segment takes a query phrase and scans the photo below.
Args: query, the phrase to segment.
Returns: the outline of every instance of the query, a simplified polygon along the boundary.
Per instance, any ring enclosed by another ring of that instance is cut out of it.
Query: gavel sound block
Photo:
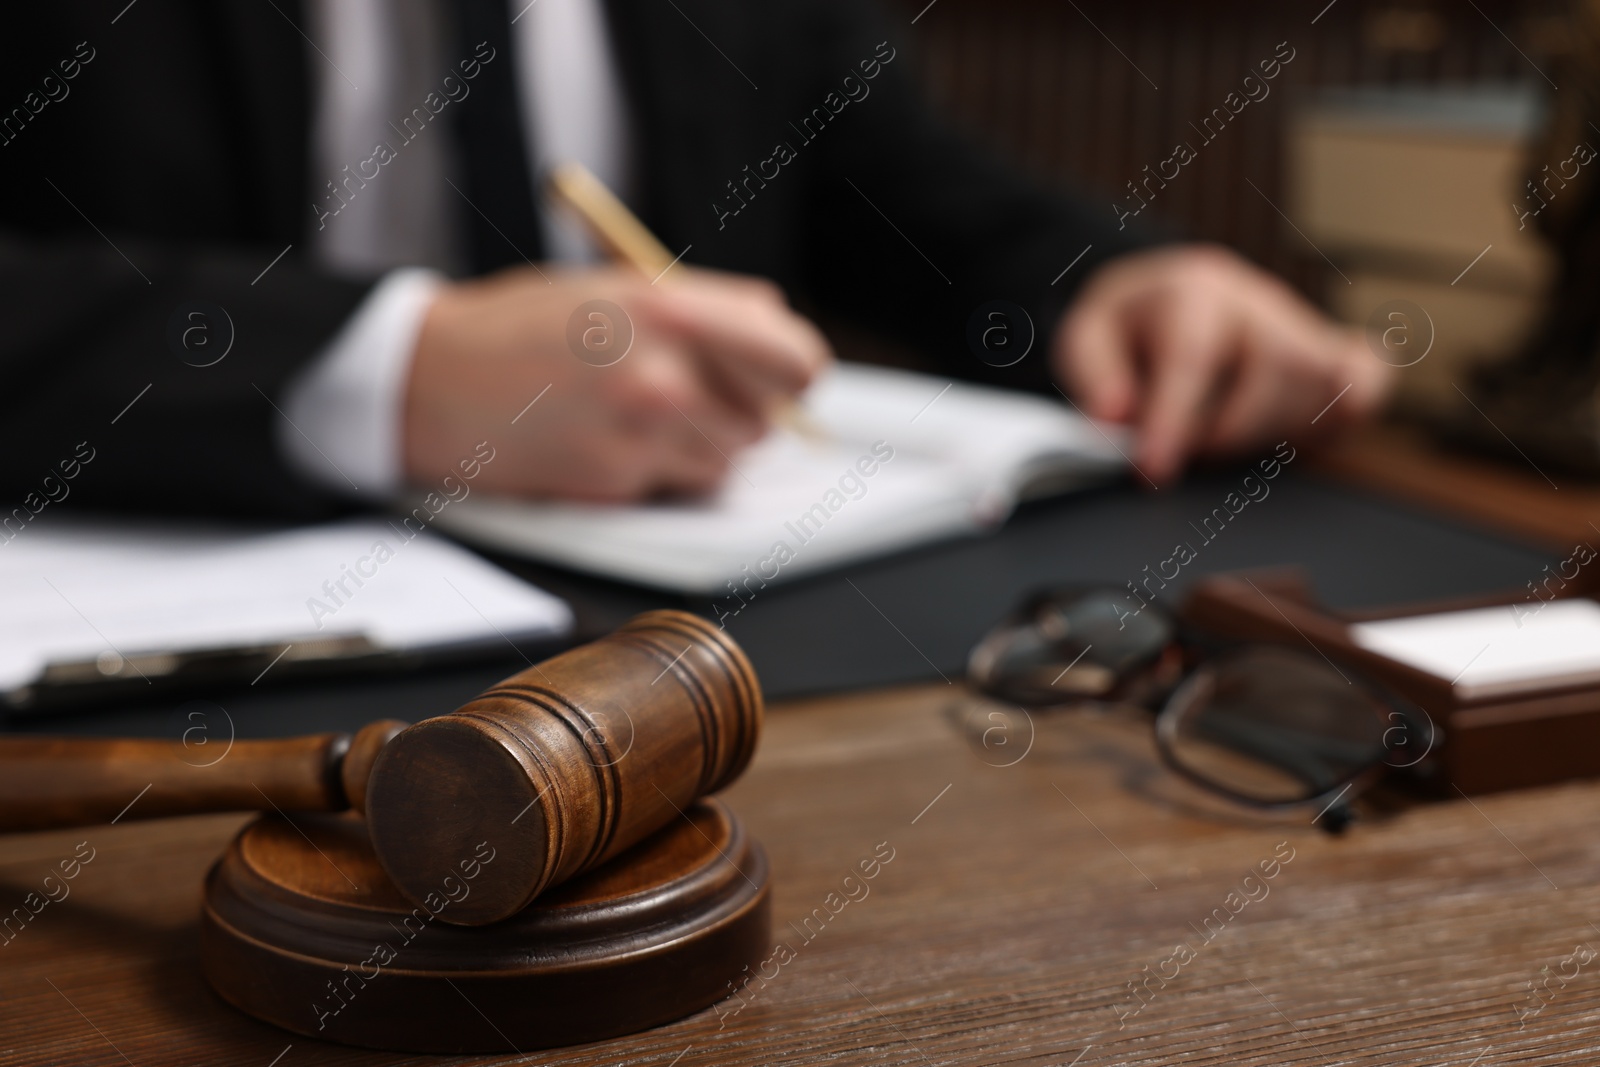
[[[107,821],[149,784],[125,818],[236,808],[271,811],[242,831],[207,877],[201,926],[203,966],[220,996],[253,1015],[308,1036],[398,1050],[447,1052],[523,1050],[602,1039],[678,1018],[721,999],[733,979],[770,948],[765,854],[723,804],[700,798],[729,784],[750,761],[763,707],[754,672],[734,642],[704,620],[680,612],[651,612],[612,634],[508,678],[456,712],[411,726],[377,723],[355,735],[238,743],[215,766],[191,767],[165,742],[0,740],[0,831]]]

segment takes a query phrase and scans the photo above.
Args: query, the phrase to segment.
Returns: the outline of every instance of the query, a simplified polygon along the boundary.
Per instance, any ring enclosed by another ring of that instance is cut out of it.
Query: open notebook
[[[1119,429],[1096,425],[1057,400],[889,369],[847,364],[836,367],[805,396],[806,422],[824,432],[818,439],[781,429],[738,457],[722,489],[706,500],[619,506],[520,501],[474,496],[439,513],[437,525],[460,538],[493,548],[638,583],[692,593],[727,593],[727,582],[778,581],[942,538],[972,533],[1001,523],[1021,498],[1104,480],[1126,466]]]

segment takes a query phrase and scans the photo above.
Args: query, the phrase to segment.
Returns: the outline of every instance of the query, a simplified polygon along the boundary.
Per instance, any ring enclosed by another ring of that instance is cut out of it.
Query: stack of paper
[[[1359,646],[1450,681],[1460,700],[1479,700],[1543,689],[1600,683],[1600,604],[1588,599],[1542,601],[1402,618],[1352,625],[1350,634]]]

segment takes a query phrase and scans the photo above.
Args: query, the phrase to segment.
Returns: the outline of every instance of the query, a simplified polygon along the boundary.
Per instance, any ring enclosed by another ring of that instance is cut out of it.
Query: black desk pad
[[[1095,582],[1122,587],[1160,569],[1172,574],[1175,545],[1185,543],[1195,554],[1160,594],[1171,603],[1195,577],[1216,571],[1290,563],[1307,568],[1324,603],[1341,608],[1424,600],[1524,587],[1554,556],[1495,534],[1291,471],[1270,482],[1270,494],[1245,506],[1207,540],[1200,523],[1239,488],[1244,471],[1219,471],[1192,478],[1173,490],[1153,494],[1128,483],[1026,505],[1003,528],[987,536],[938,544],[762,590],[745,600],[689,598],[502,559],[502,563],[574,603],[581,640],[603,633],[635,612],[663,606],[685,607],[709,616],[738,607],[725,623],[753,660],[769,699],[960,677],[969,647],[1027,590],[1041,583]],[[447,712],[548,650],[508,648],[502,660],[395,676],[233,688],[187,700],[91,709],[8,720],[7,730],[180,737],[198,723],[218,740],[356,728],[380,716],[414,720]]]

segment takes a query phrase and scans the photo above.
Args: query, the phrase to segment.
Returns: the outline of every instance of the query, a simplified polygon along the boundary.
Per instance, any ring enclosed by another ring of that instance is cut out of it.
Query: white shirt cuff
[[[402,269],[388,272],[320,354],[290,382],[282,403],[287,419],[279,423],[278,446],[287,463],[298,474],[324,488],[366,499],[387,499],[399,491],[404,481],[401,440],[405,387],[418,333],[443,276],[424,269]]]

